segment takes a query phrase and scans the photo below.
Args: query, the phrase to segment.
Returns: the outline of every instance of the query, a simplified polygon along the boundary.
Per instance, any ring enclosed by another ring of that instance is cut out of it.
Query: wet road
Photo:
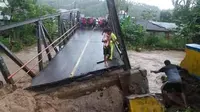
[[[98,64],[96,63],[103,60],[103,51],[102,47],[103,47],[101,40],[102,40],[102,36],[100,31],[86,30],[78,30],[71,38],[67,44],[59,53],[49,64],[46,68],[39,73],[39,75],[32,80],[32,86],[35,86],[47,84],[60,81],[71,77],[78,76],[82,74],[85,74],[93,71],[105,69],[104,63]],[[112,61],[109,65],[109,67],[122,65],[123,63],[120,58],[116,58],[116,59]],[[116,57],[119,57],[116,52],[115,51]]]

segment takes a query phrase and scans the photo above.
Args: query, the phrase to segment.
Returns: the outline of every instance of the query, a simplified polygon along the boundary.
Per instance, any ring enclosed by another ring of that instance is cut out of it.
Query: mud
[[[132,68],[142,68],[147,70],[147,76],[149,83],[149,88],[151,93],[161,93],[160,88],[162,85],[162,81],[160,80],[163,75],[164,75],[163,73],[157,74],[150,73],[151,70],[157,70],[164,66],[164,60],[168,59],[169,60],[174,64],[175,64],[179,65],[180,63],[183,59],[185,55],[185,53],[181,51],[144,51],[142,52],[128,51],[128,54],[129,58]]]
[[[48,96],[36,96],[36,99],[38,103],[38,112],[50,112],[48,111],[57,112],[55,111],[64,112],[103,112],[121,112],[123,108],[123,99],[122,94],[121,94],[119,89],[115,86],[114,86],[102,91],[94,92],[89,95],[87,95],[80,97],[76,99],[62,99],[52,98]]]
[[[36,102],[33,96],[33,93],[20,89],[19,89],[10,94],[3,96],[5,97],[1,99],[0,104],[0,112],[29,112],[27,111],[32,112],[36,112],[34,111],[36,107]]]
[[[108,88],[101,91],[94,92],[90,94],[74,99],[59,99],[58,97],[45,94],[36,95],[34,92],[27,91],[25,90],[19,89],[1,99],[0,104],[0,112],[122,112],[123,108],[123,97],[121,93],[121,92],[117,86],[113,86]]]

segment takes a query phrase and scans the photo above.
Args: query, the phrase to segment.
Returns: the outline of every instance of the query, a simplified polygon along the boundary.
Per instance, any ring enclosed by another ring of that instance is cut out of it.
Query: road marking
[[[90,39],[91,38],[89,38],[86,43],[86,45],[85,45],[83,50],[80,56],[79,57],[77,62],[72,71],[70,75],[70,77],[73,77],[75,72],[76,71],[79,64],[84,53],[89,43]]]

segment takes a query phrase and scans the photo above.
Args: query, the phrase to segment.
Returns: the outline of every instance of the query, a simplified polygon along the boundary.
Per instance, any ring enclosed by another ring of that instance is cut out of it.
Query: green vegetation
[[[41,16],[48,14],[56,13],[56,9],[62,8],[66,9],[79,8],[81,12],[87,16],[104,17],[107,13],[107,6],[106,1],[102,0],[49,0],[5,0],[1,1],[4,2],[7,6],[3,8],[0,8],[1,11],[5,18],[5,22],[6,24],[10,24]],[[34,23],[29,25],[27,25],[2,32],[1,33],[0,41],[4,43],[7,47],[13,51],[18,51],[24,48],[24,47],[32,45],[36,43],[36,32]],[[156,7],[143,4],[129,3],[124,0],[116,0],[116,4],[118,11],[123,10],[129,10],[130,14],[129,15],[136,17],[139,19],[143,18],[144,19],[149,19],[158,20],[159,18],[159,9]],[[57,29],[57,21],[53,20],[48,20],[44,21],[44,23],[49,32],[51,36],[51,37],[55,37]],[[11,18],[11,20],[7,21],[6,15],[9,15]]]
[[[165,38],[165,34],[159,33],[151,33],[147,32],[140,26],[135,24],[131,18],[128,18],[121,23],[122,29],[126,43],[129,48],[133,48],[137,47],[155,49],[155,48],[162,49],[180,49],[184,48],[185,44],[191,42],[200,43],[200,29],[200,5],[199,0],[172,0],[173,4],[175,8],[172,10],[161,10],[157,7],[138,3],[130,2],[123,0],[116,0],[116,6],[118,11],[122,10],[126,10],[131,17],[135,17],[135,19],[140,19],[161,21],[166,22],[175,22],[179,26],[176,33],[171,34],[170,38]],[[107,15],[107,5],[105,0],[16,0],[6,0],[7,7],[1,9],[3,15],[11,15],[11,21],[5,21],[9,24],[16,22],[23,21],[32,18],[38,17],[43,15],[55,13],[57,9],[61,8],[66,9],[79,8],[81,12],[87,16],[93,16],[98,17]],[[0,40],[13,51],[18,51],[24,47],[29,46],[36,42],[35,32],[36,33],[34,24],[29,24],[31,25],[27,25],[3,32],[1,32]],[[52,37],[56,34],[57,28],[56,21],[52,19],[44,21],[44,23]]]
[[[174,5],[174,10],[165,10],[161,11],[160,16],[160,21],[167,22],[174,22],[179,26],[175,32],[171,34],[170,38],[166,38],[164,34],[158,33],[152,34],[154,33],[148,33],[141,28],[141,26],[136,25],[132,19],[128,18],[123,22],[122,21],[121,25],[125,40],[128,46],[128,48],[133,48],[138,47],[152,49],[160,48],[163,49],[183,49],[186,43],[196,43],[200,44],[200,16],[200,1],[198,0],[172,0],[172,1]],[[141,15],[146,15],[142,17],[147,17],[148,19],[153,18],[152,14],[150,14],[154,12],[146,12]]]
[[[8,22],[7,20],[7,24],[11,24],[13,23],[22,21],[38,17],[48,14],[51,14],[57,12],[52,7],[46,6],[41,6],[36,4],[35,0],[6,0],[9,2],[4,1],[7,6],[8,7],[2,8],[2,13],[5,17],[5,15],[9,15],[11,18]],[[1,33],[0,41],[4,43],[7,47],[13,51],[18,51],[27,46],[29,46],[35,44],[37,39],[36,37],[36,33],[35,24],[28,24],[30,25],[26,25],[12,29],[2,32]],[[47,20],[43,22],[49,31],[51,35],[52,33],[53,35],[53,31],[56,31],[56,22],[53,22],[53,20]]]
[[[182,49],[186,46],[185,45],[187,42],[186,38],[183,38],[181,37],[177,34],[172,34],[170,38],[166,38],[165,35],[165,34],[160,33],[156,34],[150,33],[145,31],[142,26],[138,25],[135,24],[133,20],[132,20],[129,18],[131,17],[127,18],[121,23],[121,26],[124,38],[128,48],[130,49],[134,48],[138,48],[153,49]]]

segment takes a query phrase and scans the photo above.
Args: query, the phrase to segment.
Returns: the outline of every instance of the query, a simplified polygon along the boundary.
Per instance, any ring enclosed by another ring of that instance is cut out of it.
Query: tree
[[[156,16],[155,12],[151,11],[145,11],[147,10],[143,11],[143,13],[141,15],[143,20],[156,20]]]
[[[165,22],[172,22],[172,13],[168,10],[162,10],[160,13],[160,21]]]
[[[3,15],[8,15],[12,18],[9,20],[9,24],[14,22],[18,22],[33,18],[34,18],[48,14],[51,14],[56,12],[57,11],[48,6],[41,6],[36,4],[36,0],[3,0],[3,2],[7,5],[2,11]],[[29,24],[31,25],[26,25],[8,30],[5,31],[6,33],[7,34],[0,38],[0,40],[7,44],[7,47],[13,48],[15,49],[10,49],[16,51],[20,50],[24,46],[28,46],[33,44],[36,42],[35,33],[35,28],[34,24]],[[46,29],[48,29],[52,28],[54,23],[52,24]],[[48,23],[46,22],[45,22],[46,24]],[[12,45],[11,43],[12,41]],[[10,46],[11,45],[13,46]]]
[[[125,38],[125,42],[128,46],[132,46],[133,45],[139,47],[141,44],[142,46],[143,40],[143,36],[144,38],[145,31],[142,26],[138,25],[132,21],[132,20],[129,16],[127,19],[126,17],[122,23],[121,21],[121,27],[123,35],[124,40]]]
[[[38,17],[43,15],[50,14],[55,12],[55,10],[47,6],[42,6],[36,5],[36,1],[34,0],[8,0],[6,1],[4,0],[4,3],[7,4],[7,7],[4,8],[2,12],[7,15],[10,15],[11,17],[11,22],[14,22],[23,21],[27,19]]]
[[[173,0],[173,4],[175,7],[173,13],[173,19],[177,20],[176,22],[178,23],[180,27],[179,26],[180,32],[180,36],[185,38],[192,39],[192,40],[194,43],[198,43],[200,44],[200,26],[200,4],[199,6],[200,1],[198,0]]]
[[[173,6],[174,4],[173,19],[176,20],[176,21],[179,25],[181,22],[185,23],[189,21],[189,18],[187,18],[191,16],[190,10],[195,0],[172,0]]]

